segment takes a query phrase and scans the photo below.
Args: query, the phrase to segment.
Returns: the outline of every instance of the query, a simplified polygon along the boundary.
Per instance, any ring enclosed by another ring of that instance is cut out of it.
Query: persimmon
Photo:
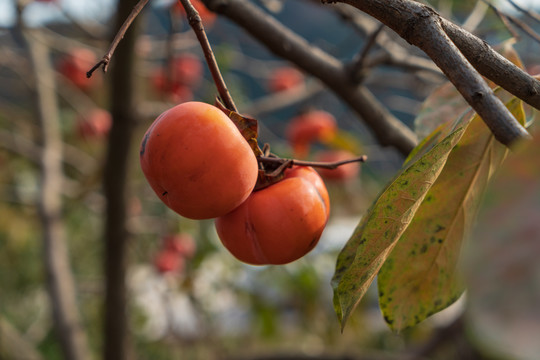
[[[341,182],[351,179],[357,176],[360,170],[360,166],[358,162],[347,163],[334,169],[319,168],[317,170],[323,179],[332,181]],[[337,162],[355,158],[354,154],[345,150],[325,150],[327,151],[322,151],[316,154],[315,160],[321,162]]]
[[[193,93],[189,86],[182,84],[178,82],[173,79],[167,78],[165,70],[162,68],[160,68],[151,74],[150,80],[152,84],[155,91],[161,96],[165,97],[169,99],[175,103],[180,103],[193,100]]]
[[[184,234],[172,234],[166,235],[163,239],[163,247],[169,251],[175,252],[182,256],[182,257],[189,258],[193,257],[196,251],[196,245],[195,241],[191,235],[183,233]]]
[[[293,118],[289,123],[286,130],[286,136],[294,151],[296,156],[302,158],[306,156],[309,151],[310,144],[319,141],[325,141],[333,137],[337,130],[337,124],[333,115],[323,110],[310,110]]]
[[[158,68],[151,74],[150,79],[155,90],[161,95],[170,96],[171,100],[177,103],[191,100],[193,96],[192,89],[196,87],[200,82],[203,76],[203,65],[198,57],[188,54],[181,54],[174,57],[167,66],[163,66]]]
[[[185,260],[179,253],[168,250],[160,250],[156,255],[154,259],[154,266],[156,270],[160,273],[182,272],[185,265]]]
[[[268,85],[269,89],[273,92],[279,92],[288,90],[303,84],[304,78],[303,74],[298,70],[292,67],[281,67],[274,70],[270,76]]]
[[[209,104],[194,101],[180,104],[166,111],[159,116],[145,133],[140,148],[140,161],[142,170],[153,190],[166,205],[184,217],[195,219],[206,219],[221,216],[231,211],[245,201],[254,188],[258,174],[258,166],[256,157],[249,145],[235,125],[221,110]]]
[[[87,71],[97,62],[97,57],[91,50],[84,48],[73,48],[59,60],[57,67],[59,72],[68,79],[70,80],[73,85],[84,91],[89,90],[97,84],[96,79],[92,78],[88,79],[86,75]]]
[[[112,118],[111,114],[107,110],[99,108],[95,108],[86,114],[82,115],[77,118],[76,127],[77,135],[81,138],[89,140],[92,139],[101,139],[107,136],[109,132],[110,128],[112,124]]]
[[[325,184],[313,168],[297,166],[286,170],[284,179],[270,186],[254,192],[235,210],[216,219],[215,226],[220,239],[226,248],[238,259],[249,264],[257,265],[272,264],[276,265],[289,263],[302,257],[316,246],[328,220],[330,208],[329,196]]]

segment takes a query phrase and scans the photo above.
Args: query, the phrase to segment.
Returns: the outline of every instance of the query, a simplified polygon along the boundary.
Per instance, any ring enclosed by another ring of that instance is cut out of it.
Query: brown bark
[[[482,40],[460,28],[460,27],[448,21],[443,19],[442,24],[444,30],[456,45],[459,49],[477,70],[482,75],[491,80],[535,108],[540,109],[540,82],[530,76],[524,71],[516,66],[497,52]]]
[[[130,237],[127,227],[127,212],[126,205],[127,201],[128,175],[130,164],[129,159],[133,156],[130,152],[136,120],[134,82],[134,50],[137,31],[136,21],[127,33],[115,52],[115,60],[111,65],[110,79],[111,83],[111,112],[113,121],[109,136],[103,183],[104,193],[106,200],[105,239],[105,275],[104,338],[103,359],[108,360],[122,360],[130,358],[132,354],[128,347],[128,337],[126,283],[127,252]],[[117,6],[115,28],[119,29],[132,10],[133,2],[128,0],[120,0]]]
[[[508,145],[517,140],[529,137],[528,133],[516,120],[497,97],[461,51],[460,42],[454,44],[445,31],[445,27],[460,35],[469,34],[464,30],[457,31],[458,27],[451,26],[448,21],[443,20],[434,10],[427,6],[410,0],[374,0],[364,1],[356,0],[326,1],[322,2],[339,2],[346,3],[359,9],[374,17],[392,29],[410,43],[420,48],[437,64],[466,100],[480,116],[493,133],[497,140],[504,144]],[[523,94],[521,90],[512,83],[507,81],[508,73],[519,74],[524,73],[508,61],[500,70],[504,70],[503,75],[496,75],[498,81],[504,83],[517,96],[516,92]],[[489,46],[482,42],[483,46],[477,42],[472,53],[466,51],[469,56],[477,59],[477,63],[485,63],[480,54],[488,52]],[[528,100],[534,99],[537,92],[534,86],[526,91]],[[529,83],[538,83],[534,78],[529,77]],[[493,62],[498,64],[499,58],[493,57]],[[495,76],[494,72],[489,75]],[[471,35],[469,39],[475,38]]]

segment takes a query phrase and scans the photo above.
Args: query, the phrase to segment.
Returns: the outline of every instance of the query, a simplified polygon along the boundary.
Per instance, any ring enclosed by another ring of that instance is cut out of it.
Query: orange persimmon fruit
[[[275,92],[280,92],[288,90],[297,87],[301,86],[304,82],[304,77],[302,73],[295,68],[286,66],[275,69],[271,74],[268,85],[270,91]]]
[[[306,157],[309,150],[310,145],[315,142],[322,141],[326,141],[330,139],[336,134],[337,128],[337,123],[335,117],[331,114],[323,110],[310,110],[292,118],[286,129],[286,136],[294,151],[296,156],[302,158]]]
[[[252,265],[262,265],[271,264],[276,265],[289,263],[302,257],[316,246],[328,220],[330,207],[328,192],[323,181],[313,168],[297,166],[286,170],[284,179],[270,186],[254,192],[235,210],[216,219],[215,225],[219,238],[226,248],[239,260]]]
[[[251,148],[233,122],[220,109],[208,104],[194,101],[180,104],[166,111],[159,116],[145,133],[140,148],[140,162],[142,170],[153,190],[166,205],[182,216],[193,219],[206,219],[221,216],[233,210],[246,200],[254,188],[258,174],[257,160]]]

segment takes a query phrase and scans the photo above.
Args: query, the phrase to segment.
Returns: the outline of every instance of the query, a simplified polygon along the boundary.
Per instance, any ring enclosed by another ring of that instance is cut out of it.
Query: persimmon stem
[[[292,167],[293,161],[294,160],[290,159],[285,160],[284,158],[285,161],[279,165],[279,167],[267,175],[269,177],[277,177],[286,169],[290,167]]]
[[[194,32],[200,44],[208,66],[221,99],[224,105],[231,111],[238,112],[237,108],[231,96],[219,69],[215,57],[203,26],[201,17],[189,0],[178,0],[184,8],[187,16],[188,21]]]
[[[107,72],[109,64],[114,53],[117,47],[134,20],[142,10],[149,0],[140,0],[134,7],[130,14],[121,27],[117,33],[109,48],[107,52],[100,61],[93,66],[86,74],[87,78],[91,77],[95,70],[102,67],[103,72]]]
[[[282,165],[287,164],[285,168],[295,166],[293,165],[302,166],[308,166],[320,168],[331,169],[335,169],[340,166],[350,163],[357,162],[366,162],[367,158],[366,154],[361,156],[345,160],[333,162],[326,162],[306,161],[294,159],[287,159],[275,157],[267,156],[262,156],[258,157],[259,162],[266,164],[273,164],[280,165],[279,167],[280,169]]]

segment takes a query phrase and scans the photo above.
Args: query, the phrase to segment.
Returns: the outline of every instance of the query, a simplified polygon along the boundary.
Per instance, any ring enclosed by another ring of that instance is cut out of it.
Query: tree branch
[[[371,128],[377,139],[382,145],[394,146],[404,154],[408,154],[413,149],[417,142],[416,135],[407,127],[385,109],[367,88],[352,83],[345,67],[340,61],[320,49],[313,46],[272,17],[269,16],[249,1],[241,0],[203,0],[207,7],[211,10],[225,15],[247,31],[269,49],[279,56],[285,58],[323,82],[355,111],[367,124]]]
[[[437,75],[443,76],[441,71],[430,59],[414,55],[407,49],[393,39],[385,31],[377,37],[376,41],[382,55],[377,56],[379,59],[368,59],[366,66],[370,66],[374,63],[382,63],[399,67],[406,70],[419,71],[428,71]],[[372,33],[380,26],[380,22],[360,12],[350,11],[350,7],[344,4],[336,4],[335,9],[336,13],[344,20],[348,22],[359,31],[367,36],[368,34]]]
[[[525,14],[529,17],[534,20],[540,24],[540,15],[532,11],[530,11],[518,5],[515,1],[511,0],[507,0],[511,5],[519,11]]]
[[[116,35],[109,48],[107,52],[100,61],[91,68],[87,73],[87,77],[90,78],[95,70],[96,70],[101,66],[104,72],[107,72],[110,61],[116,49],[120,42],[124,37],[127,31],[131,25],[138,15],[142,10],[149,0],[140,0],[133,8],[131,12],[122,25]]]
[[[419,3],[407,0],[372,0],[368,1],[350,0],[337,1],[346,3],[355,7],[376,18],[398,33],[404,39],[423,50],[445,74],[465,99],[481,117],[493,133],[497,140],[506,145],[510,145],[516,140],[529,137],[527,132],[512,115],[500,100],[495,95],[486,83],[448,36],[443,27],[443,20],[433,9]],[[328,0],[322,2],[336,2]],[[484,47],[489,47],[486,43]]]
[[[376,44],[377,38],[384,28],[385,26],[380,23],[376,30],[371,33],[367,40],[367,41],[362,50],[353,60],[350,65],[351,71],[351,76],[353,81],[360,82],[364,76],[366,65],[367,57],[369,52],[373,47]]]
[[[179,0],[182,6],[184,7],[188,21],[194,32],[200,44],[208,66],[220,97],[227,109],[238,113],[238,111],[219,69],[217,62],[208,39],[200,16],[189,0]]]
[[[449,21],[442,19],[441,23],[443,28],[446,33],[467,59],[476,69],[480,74],[491,80],[506,90],[537,109],[540,109],[540,81],[535,79],[497,52],[482,40]]]
[[[85,360],[91,358],[85,331],[83,329],[78,309],[75,282],[71,270],[64,226],[62,218],[62,201],[61,197],[63,180],[62,163],[62,144],[60,135],[59,118],[52,66],[48,60],[49,56],[48,48],[42,40],[37,39],[39,32],[30,33],[25,29],[23,33],[27,43],[36,79],[36,90],[40,137],[42,148],[40,159],[41,177],[38,205],[41,221],[43,228],[44,256],[48,282],[48,289],[52,305],[54,321],[64,357],[68,359]]]

